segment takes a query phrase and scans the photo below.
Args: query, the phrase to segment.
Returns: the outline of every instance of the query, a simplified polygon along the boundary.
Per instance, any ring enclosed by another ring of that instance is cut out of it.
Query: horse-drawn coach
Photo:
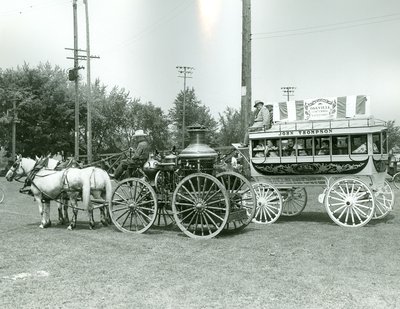
[[[281,216],[295,216],[301,213],[307,204],[307,194],[306,187],[324,187],[318,202],[324,203],[327,212],[332,220],[338,225],[352,227],[362,226],[372,219],[382,218],[388,214],[394,204],[394,195],[389,183],[385,180],[388,156],[386,123],[369,116],[369,98],[365,96],[344,97],[275,103],[273,113],[274,123],[269,130],[259,130],[249,133],[250,143],[247,156],[251,170],[251,177],[255,181],[253,185],[257,198],[257,207],[254,222],[267,224],[275,222]],[[247,152],[237,146],[240,151]]]

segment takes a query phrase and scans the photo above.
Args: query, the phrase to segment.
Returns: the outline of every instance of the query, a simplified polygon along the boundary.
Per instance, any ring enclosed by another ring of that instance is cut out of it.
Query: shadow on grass
[[[325,224],[334,224],[327,213],[321,212],[304,212],[297,216],[280,216],[279,219],[273,224],[283,224],[287,222],[319,222]]]

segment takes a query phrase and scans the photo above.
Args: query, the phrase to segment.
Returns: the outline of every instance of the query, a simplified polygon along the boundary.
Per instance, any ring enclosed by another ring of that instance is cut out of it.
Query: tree
[[[217,145],[217,139],[216,141],[218,125],[214,118],[211,115],[209,108],[203,105],[196,97],[194,88],[190,89],[186,89],[185,102],[185,128],[191,125],[198,124],[205,126],[209,131],[209,136],[208,143],[213,146]],[[179,147],[182,145],[183,123],[183,99],[184,93],[183,89],[178,95],[174,102],[174,107],[169,110],[169,116],[173,125],[173,143]],[[185,130],[185,146],[187,146],[189,141],[187,130]]]
[[[395,120],[390,120],[392,121],[388,121],[387,124],[388,146],[389,150],[393,148],[395,146],[400,146],[400,128],[399,126],[395,126]]]
[[[54,152],[69,149],[73,146],[73,125],[68,120],[69,115],[73,107],[73,103],[66,78],[66,72],[58,67],[52,67],[49,63],[41,64],[36,68],[31,68],[26,63],[21,67],[1,71],[1,100],[2,104],[0,107],[3,114],[12,107],[13,102],[16,102],[18,115],[20,122],[17,126],[17,139],[16,150],[24,155],[44,154],[50,152]],[[2,136],[2,142],[6,143],[8,150],[10,146],[10,130],[6,128],[7,134]]]
[[[233,108],[228,106],[225,110],[223,114],[219,114],[220,120],[219,118],[220,130],[218,136],[219,145],[229,146],[233,143],[237,143],[242,141],[244,136],[241,129],[240,124],[241,117],[239,111]]]
[[[92,95],[94,109],[92,122],[94,147],[93,148],[95,152],[103,152],[101,151],[114,152],[121,151],[134,146],[133,136],[136,130],[142,129],[149,134],[149,141],[151,146],[156,149],[166,149],[169,140],[168,127],[169,123],[168,119],[161,109],[155,106],[150,102],[144,104],[137,98],[131,99],[125,90],[114,87],[108,96],[105,90],[105,86],[99,86],[99,82],[96,80]]]

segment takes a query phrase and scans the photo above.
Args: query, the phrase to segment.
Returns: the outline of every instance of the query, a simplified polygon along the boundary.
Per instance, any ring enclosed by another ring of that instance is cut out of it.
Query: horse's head
[[[22,177],[27,175],[33,168],[35,164],[35,161],[31,159],[25,158],[18,154],[16,160],[7,173],[5,177],[8,181],[12,181],[14,179],[19,179]]]
[[[21,155],[17,155],[16,161],[15,161],[6,174],[5,178],[9,181],[11,181],[17,176],[19,178],[23,176],[24,171],[21,166],[22,158],[22,156]]]

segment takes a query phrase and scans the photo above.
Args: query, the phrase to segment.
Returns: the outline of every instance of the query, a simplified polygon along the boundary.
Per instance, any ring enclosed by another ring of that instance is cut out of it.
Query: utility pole
[[[87,42],[86,50],[87,54],[86,58],[87,62],[87,159],[88,163],[92,163],[92,138],[91,115],[91,89],[90,66],[90,49],[89,26],[89,21],[88,4],[88,0],[84,0],[85,5],[86,21],[86,44]]]
[[[18,118],[18,116],[16,106],[16,101],[17,100],[13,99],[13,108],[12,127],[12,160],[15,160],[16,158],[16,124],[20,122],[20,121]]]
[[[251,0],[242,0],[242,62],[241,85],[242,89],[241,98],[241,125],[244,132],[248,129],[250,122],[252,93],[251,84]]]
[[[284,94],[282,95],[287,97],[287,101],[290,101],[290,97],[293,96],[294,96],[294,90],[297,88],[295,87],[281,87],[282,90]]]
[[[74,59],[74,68],[69,70],[69,80],[75,82],[75,152],[74,156],[77,161],[79,158],[79,139],[80,135],[79,124],[79,75],[78,73],[80,69],[84,69],[85,68],[79,65],[79,60],[86,60],[87,62],[87,111],[87,129],[86,133],[87,137],[87,159],[89,163],[92,161],[92,140],[91,117],[92,108],[91,105],[91,90],[90,67],[90,58],[101,58],[98,56],[91,56],[90,54],[89,21],[88,4],[87,0],[84,0],[86,11],[86,31],[87,49],[85,50],[78,49],[78,33],[77,10],[77,0],[73,0],[74,33],[74,48],[66,48],[64,49],[73,51],[74,57],[67,57],[67,59]],[[83,51],[86,55],[78,54]]]
[[[77,0],[73,0],[73,10],[74,32],[74,56],[75,86],[75,141],[74,154],[75,160],[79,161],[79,89],[78,66],[79,66],[78,59],[78,33],[77,10]]]
[[[192,74],[194,69],[193,67],[181,66],[177,66],[178,72],[183,75],[177,77],[185,78],[184,79],[184,83],[183,102],[183,106],[182,110],[183,114],[182,135],[182,149],[186,148],[185,147],[185,114],[186,94],[186,78],[193,78],[189,76],[187,76]]]

